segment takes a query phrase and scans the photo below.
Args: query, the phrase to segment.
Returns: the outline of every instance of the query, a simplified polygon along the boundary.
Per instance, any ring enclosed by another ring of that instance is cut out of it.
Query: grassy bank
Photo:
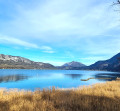
[[[32,92],[28,91],[19,91],[14,89],[14,90],[0,89],[0,111],[120,111],[120,81],[111,81],[113,82],[108,82],[104,84],[98,84],[91,86],[79,88],[70,91],[64,90],[57,90],[54,88],[51,90],[36,91]]]

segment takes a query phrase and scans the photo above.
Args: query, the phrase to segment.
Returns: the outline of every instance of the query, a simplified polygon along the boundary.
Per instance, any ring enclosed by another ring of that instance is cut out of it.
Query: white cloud
[[[0,42],[3,43],[14,44],[23,46],[28,47],[35,48],[39,48],[36,44],[27,42],[16,38],[5,36],[0,35]]]
[[[87,57],[79,58],[81,60],[87,61],[85,60],[89,61],[87,60],[93,61],[104,60],[109,59],[105,56],[92,56],[91,57]]]
[[[110,56],[116,54],[120,52],[120,37],[113,36],[111,37],[109,36],[105,39],[104,37],[100,39],[92,40],[94,39],[88,40],[86,44],[87,44],[85,50],[88,54],[97,55],[101,55],[99,54],[106,55]]]
[[[21,45],[26,47],[37,48],[41,50],[46,53],[54,53],[54,50],[49,46],[40,46],[37,44],[45,44],[49,43],[53,46],[58,46],[61,51],[61,49],[65,50],[64,47],[68,50],[71,49],[71,52],[68,52],[68,57],[73,59],[77,56],[73,56],[76,54],[73,54],[72,49],[80,54],[79,52],[86,52],[87,54],[91,54],[95,55],[100,54],[106,54],[110,55],[119,51],[120,47],[119,42],[120,44],[119,37],[116,38],[115,31],[119,29],[118,23],[119,24],[118,18],[119,20],[119,14],[110,8],[110,6],[113,2],[112,1],[114,0],[48,0],[41,3],[41,1],[37,0],[38,1],[34,1],[34,6],[32,1],[29,2],[29,6],[26,2],[20,3],[15,3],[16,7],[14,7],[14,8],[17,13],[17,14],[12,12],[7,15],[7,16],[11,15],[10,16],[11,19],[0,21],[1,26],[0,28],[0,32],[4,35],[11,35],[16,38],[12,38],[9,41],[9,37],[2,37],[1,42],[5,42],[5,41],[16,44]],[[109,40],[107,36],[102,37],[103,40],[98,39],[103,35],[109,35],[112,31],[113,33],[112,37],[110,35],[111,40]],[[25,36],[29,41],[29,42],[24,41]],[[96,36],[98,35],[102,35],[100,36]],[[31,4],[32,7],[30,7]]]
[[[49,53],[55,53],[55,51],[51,50],[47,50],[42,52]]]
[[[46,63],[50,63],[56,66],[60,66],[64,64],[65,64],[65,62],[57,61],[51,61],[47,60],[49,61],[43,61]]]
[[[53,49],[51,47],[47,46],[43,46],[39,48],[42,48],[40,49],[51,51]]]
[[[27,42],[19,39],[7,36],[4,36],[0,35],[0,43],[13,44],[17,45],[16,47],[13,48],[18,49],[20,48],[18,46],[17,48],[18,45],[22,46],[26,47],[25,48],[25,49],[34,48],[43,50],[43,52],[50,53],[54,53],[53,49],[51,47],[47,46],[39,46],[36,44]]]
[[[113,3],[111,1],[103,2],[99,3],[101,4],[93,5],[93,3],[97,1],[95,0],[68,0],[62,0],[58,1],[54,0],[50,0],[41,4],[41,2],[36,3],[36,7],[28,8],[25,4],[23,5],[17,4],[16,10],[18,11],[18,16],[14,16],[14,17],[13,21],[8,22],[8,23],[10,27],[8,27],[13,34],[14,28],[16,31],[14,34],[16,33],[22,36],[23,36],[27,35],[29,38],[29,35],[35,37],[33,38],[38,38],[41,40],[49,41],[50,42],[64,40],[72,39],[73,38],[69,35],[75,35],[79,36],[79,38],[83,37],[83,35],[88,35],[85,37],[90,37],[93,35],[104,33],[106,31],[117,26],[117,22],[116,18],[117,18],[116,14],[112,12],[114,11],[107,8]],[[12,28],[12,32],[11,30],[11,26]]]

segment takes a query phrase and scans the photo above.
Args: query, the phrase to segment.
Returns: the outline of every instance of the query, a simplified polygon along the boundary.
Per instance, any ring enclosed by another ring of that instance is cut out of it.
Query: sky
[[[82,63],[88,65],[92,64],[99,60],[105,60],[110,58],[116,54],[120,52],[120,14],[118,10],[120,7],[111,5],[117,0],[0,0],[0,54],[4,54],[24,57],[30,59],[34,61],[49,63],[57,66],[66,63],[66,62],[77,61]]]

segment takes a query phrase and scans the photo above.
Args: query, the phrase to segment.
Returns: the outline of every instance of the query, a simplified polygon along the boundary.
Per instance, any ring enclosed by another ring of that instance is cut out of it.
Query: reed
[[[55,89],[54,87],[51,89],[47,89],[39,90],[33,91],[35,92],[21,90],[15,89],[9,89],[11,90],[4,89],[0,89],[0,111],[120,111],[120,81],[113,81],[109,82],[97,84],[90,86],[86,86],[75,88],[77,89],[65,90]]]
[[[112,79],[110,78],[89,78],[87,79],[81,79],[81,81],[87,81],[91,79]],[[116,80],[120,80],[119,78],[117,79],[116,77]]]

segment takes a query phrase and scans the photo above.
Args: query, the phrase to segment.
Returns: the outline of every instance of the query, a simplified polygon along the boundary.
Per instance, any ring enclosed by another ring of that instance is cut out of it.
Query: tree
[[[120,4],[120,0],[118,0],[117,3]]]
[[[117,2],[114,2],[113,5],[115,5],[120,4],[120,0],[117,0]]]

